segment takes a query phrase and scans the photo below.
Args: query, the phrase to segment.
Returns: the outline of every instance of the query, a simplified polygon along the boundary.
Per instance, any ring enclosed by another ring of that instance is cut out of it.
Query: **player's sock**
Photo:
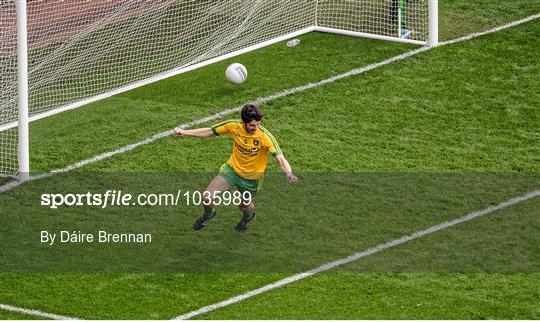
[[[208,207],[204,207],[203,220],[207,221],[208,220],[212,219],[215,215],[215,213],[214,208]]]
[[[255,212],[243,212],[243,215],[242,220],[245,222],[250,222],[255,216]]]

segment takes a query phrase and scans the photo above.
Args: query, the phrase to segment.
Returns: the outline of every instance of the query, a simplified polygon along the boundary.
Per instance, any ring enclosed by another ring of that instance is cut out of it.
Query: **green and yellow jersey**
[[[270,132],[261,126],[253,133],[248,133],[245,129],[243,122],[240,120],[230,120],[218,124],[212,127],[213,133],[218,136],[222,135],[226,135],[232,138],[234,142],[232,154],[227,162],[239,176],[249,180],[254,180],[263,177],[266,167],[268,159],[268,153],[278,156],[282,152],[276,140]]]

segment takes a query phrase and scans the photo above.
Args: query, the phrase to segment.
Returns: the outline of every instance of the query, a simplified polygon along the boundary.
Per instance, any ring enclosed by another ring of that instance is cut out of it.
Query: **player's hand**
[[[181,137],[186,135],[185,130],[182,129],[178,127],[176,127],[173,131],[173,136],[176,137]]]
[[[290,173],[286,175],[288,176],[287,177],[289,184],[294,184],[298,183],[298,177],[297,177],[291,173]]]

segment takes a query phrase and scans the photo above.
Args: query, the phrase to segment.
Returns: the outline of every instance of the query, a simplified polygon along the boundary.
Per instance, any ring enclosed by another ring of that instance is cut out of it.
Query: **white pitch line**
[[[517,26],[524,23],[540,18],[540,13],[529,16],[525,18],[508,23],[488,30],[481,32],[477,32],[473,33],[451,40],[446,41],[439,44],[440,46],[449,45],[456,43],[466,41],[478,37],[497,32],[513,27]]]
[[[417,49],[398,55],[380,62],[368,65],[364,67],[353,69],[345,73],[341,74],[316,82],[290,89],[285,90],[269,96],[256,99],[252,103],[257,104],[261,104],[290,95],[305,91],[349,77],[361,74],[382,66],[414,56],[418,54],[432,49],[434,47],[422,47]],[[172,134],[172,130],[168,130],[154,135],[141,141],[107,152],[97,155],[93,157],[73,164],[63,168],[52,170],[51,172],[29,177],[27,181],[39,180],[53,176],[60,173],[64,173],[99,161],[104,160],[116,155],[130,151],[140,146],[148,144]],[[540,18],[540,13],[482,32],[474,33],[452,40],[440,43],[438,47],[464,41],[510,28],[527,22]],[[241,106],[237,106],[209,116],[180,125],[181,128],[187,128],[215,120],[220,118],[240,111]],[[0,187],[0,193],[16,188],[24,182],[14,181]]]
[[[26,309],[12,306],[3,304],[0,304],[0,309],[2,310],[20,313],[22,314],[36,316],[49,319],[60,320],[78,320],[75,318],[60,315],[42,312],[42,311]]]
[[[229,305],[234,304],[249,298],[289,284],[315,275],[332,269],[382,251],[401,245],[410,241],[474,219],[532,198],[540,196],[540,190],[536,190],[519,197],[513,198],[490,207],[467,214],[454,220],[444,222],[426,229],[415,232],[411,234],[376,246],[356,253],[348,257],[324,264],[311,270],[296,274],[265,286],[208,306],[203,307],[194,311],[175,317],[176,320],[185,320]]]
[[[280,287],[335,268],[373,254],[392,248],[410,241],[474,219],[533,198],[540,196],[540,190],[536,190],[519,197],[513,198],[493,206],[490,206],[482,210],[472,212],[462,217],[442,223],[400,238],[379,245],[356,253],[348,257],[324,264],[311,270],[291,276],[265,286],[208,306],[187,313],[174,318],[178,320],[185,320],[214,310],[219,308],[233,304]],[[30,315],[59,320],[76,320],[76,318],[53,314],[35,310],[21,308],[3,304],[0,304],[0,309]]]

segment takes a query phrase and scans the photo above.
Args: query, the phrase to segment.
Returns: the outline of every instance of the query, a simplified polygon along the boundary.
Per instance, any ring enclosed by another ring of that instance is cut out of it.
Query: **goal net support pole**
[[[19,164],[18,179],[23,182],[28,179],[30,170],[29,163],[29,134],[28,91],[28,61],[27,22],[26,0],[16,0],[17,30],[17,65],[18,105],[18,166]]]
[[[438,0],[429,0],[428,10],[429,12],[428,17],[429,31],[429,35],[427,43],[427,46],[434,47],[438,45],[438,34],[439,36],[438,27],[439,22],[438,19]]]

